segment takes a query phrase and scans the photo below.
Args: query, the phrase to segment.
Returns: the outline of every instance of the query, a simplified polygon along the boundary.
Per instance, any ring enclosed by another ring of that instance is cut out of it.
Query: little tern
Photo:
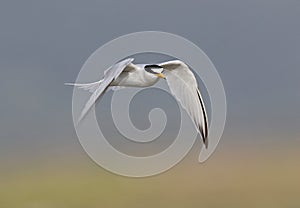
[[[92,94],[83,109],[79,117],[78,121],[81,121],[96,102],[108,89],[116,89],[126,87],[148,87],[154,85],[158,80],[162,78],[166,80],[171,93],[186,111],[191,118],[196,127],[197,131],[201,134],[206,149],[208,145],[208,121],[204,103],[198,87],[196,79],[193,73],[185,63],[179,60],[174,60],[157,64],[133,64],[133,57],[119,62],[113,65],[105,71],[103,79],[96,82],[86,84],[70,83],[64,83],[67,85],[72,85],[82,89],[87,90]]]

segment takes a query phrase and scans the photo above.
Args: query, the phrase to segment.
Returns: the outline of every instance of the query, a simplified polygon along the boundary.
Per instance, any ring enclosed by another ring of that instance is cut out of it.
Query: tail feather
[[[95,91],[99,86],[101,84],[102,80],[96,82],[83,84],[75,83],[65,83],[65,85],[74,86],[79,88],[82,89],[89,91],[91,93],[95,92]]]

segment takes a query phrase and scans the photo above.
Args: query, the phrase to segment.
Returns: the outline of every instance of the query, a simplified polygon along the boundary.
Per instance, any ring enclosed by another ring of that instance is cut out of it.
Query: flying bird
[[[208,121],[204,103],[198,87],[196,79],[193,73],[185,63],[179,60],[174,60],[157,64],[133,64],[133,58],[129,58],[113,65],[105,71],[103,79],[96,82],[84,84],[72,83],[64,83],[67,85],[72,85],[88,91],[92,94],[83,109],[79,117],[78,121],[81,121],[96,102],[108,89],[117,89],[125,87],[148,87],[154,85],[160,79],[165,79],[172,94],[181,105],[185,109],[195,125],[197,130],[201,135],[206,149],[208,146]]]

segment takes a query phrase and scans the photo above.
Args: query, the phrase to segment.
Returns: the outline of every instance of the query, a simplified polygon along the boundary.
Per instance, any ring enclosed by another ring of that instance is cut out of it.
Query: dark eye
[[[150,67],[145,67],[145,70],[150,73],[154,73]]]

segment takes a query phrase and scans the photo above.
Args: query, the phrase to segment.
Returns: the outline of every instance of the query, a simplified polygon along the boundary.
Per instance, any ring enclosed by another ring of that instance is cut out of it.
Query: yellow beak
[[[157,74],[156,74],[159,78],[163,78],[163,79],[167,78],[163,75],[165,74],[159,73]]]

